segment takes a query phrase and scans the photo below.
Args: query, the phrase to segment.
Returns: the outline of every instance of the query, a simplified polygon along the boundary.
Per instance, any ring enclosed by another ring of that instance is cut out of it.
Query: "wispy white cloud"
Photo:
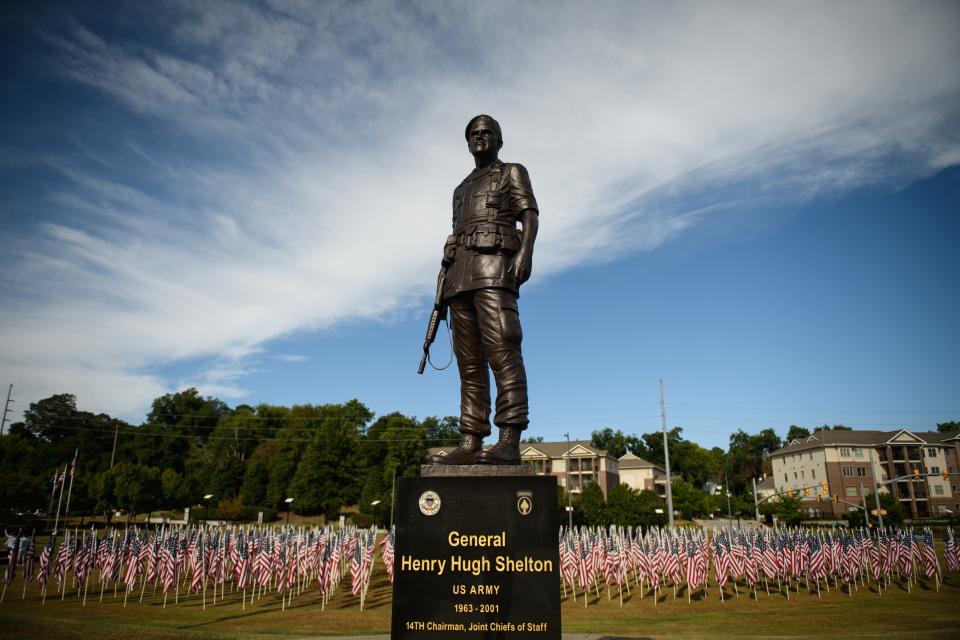
[[[32,292],[0,315],[6,345],[0,361],[34,398],[71,388],[94,408],[131,415],[159,393],[187,381],[229,398],[242,398],[244,365],[273,338],[358,318],[377,318],[416,303],[430,285],[449,220],[449,192],[472,165],[460,135],[468,118],[478,112],[493,113],[505,128],[504,159],[522,161],[531,171],[543,218],[536,259],[537,277],[659,246],[719,210],[753,200],[791,201],[871,183],[902,185],[958,161],[958,80],[953,67],[959,53],[956,3],[690,4],[602,3],[454,6],[429,3],[322,4],[275,0],[266,7],[232,3],[184,3],[149,27],[160,35],[148,45],[76,22],[64,30],[41,30],[56,53],[54,72],[66,81],[96,88],[139,117],[196,145],[178,150],[143,139],[121,139],[93,167],[61,149],[41,160],[65,180],[48,201],[76,218],[39,221],[9,281]],[[221,364],[188,380],[170,380],[153,373],[159,365],[186,358],[213,359]],[[78,149],[94,144],[80,130]]]

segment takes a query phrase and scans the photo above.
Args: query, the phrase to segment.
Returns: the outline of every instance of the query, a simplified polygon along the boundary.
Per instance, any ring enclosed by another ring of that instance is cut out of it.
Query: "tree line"
[[[204,397],[193,388],[156,398],[143,424],[135,426],[107,415],[78,410],[75,396],[61,393],[34,403],[0,441],[0,499],[3,505],[20,510],[48,509],[54,465],[61,469],[77,455],[77,469],[72,490],[71,513],[100,513],[109,508],[135,513],[197,505],[205,494],[227,515],[248,506],[278,511],[290,497],[295,513],[336,517],[344,506],[359,505],[365,513],[376,499],[388,505],[394,476],[416,475],[429,447],[455,444],[459,438],[459,420],[454,417],[416,419],[395,412],[378,418],[357,399],[340,404],[280,406],[242,404],[232,409],[217,398]]]
[[[216,398],[203,396],[193,388],[155,398],[143,423],[136,426],[107,415],[78,410],[73,394],[57,394],[34,403],[0,440],[0,501],[5,507],[28,512],[48,509],[54,471],[77,457],[70,509],[72,514],[100,513],[109,508],[138,513],[196,505],[208,494],[222,517],[242,518],[257,510],[287,510],[286,499],[296,513],[336,518],[344,507],[357,506],[362,513],[370,514],[376,501],[389,506],[394,478],[417,475],[430,447],[455,445],[459,438],[459,419],[452,416],[419,419],[396,412],[378,417],[357,399],[340,404],[278,406],[241,404],[233,408]],[[811,435],[808,428],[792,425],[783,440],[772,427],[751,435],[739,429],[730,436],[728,449],[706,448],[683,438],[682,427],[668,431],[675,508],[690,518],[728,510],[735,512],[752,513],[752,478],[771,473],[767,455],[794,439]],[[579,524],[658,524],[655,508],[662,508],[662,498],[651,492],[640,492],[621,485],[610,488],[606,501],[596,485],[574,497],[574,513]],[[659,465],[664,465],[663,436],[659,430],[637,436],[607,427],[592,432],[591,444],[617,458],[628,452]],[[722,486],[720,494],[704,491],[709,480]],[[960,428],[956,421],[937,425],[941,432]],[[847,429],[843,425],[823,426],[813,429]],[[561,487],[561,505],[567,506]]]

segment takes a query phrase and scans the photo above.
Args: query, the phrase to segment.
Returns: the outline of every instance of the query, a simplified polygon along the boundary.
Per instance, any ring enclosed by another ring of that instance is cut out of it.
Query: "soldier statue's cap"
[[[482,119],[488,121],[502,143],[502,132],[499,123],[491,116],[485,114],[481,114],[472,118],[467,124],[465,131],[465,138],[469,140],[469,132],[472,125],[477,121]]]

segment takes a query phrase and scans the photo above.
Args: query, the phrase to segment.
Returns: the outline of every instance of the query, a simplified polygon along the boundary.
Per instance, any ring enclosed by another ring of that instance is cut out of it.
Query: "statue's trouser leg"
[[[490,407],[489,374],[482,343],[480,325],[473,303],[473,292],[456,295],[447,302],[450,310],[453,336],[453,346],[457,361],[461,384],[461,406],[460,429],[461,433],[475,435],[482,438],[490,434],[491,429],[489,421]]]
[[[518,311],[516,294],[506,289],[477,289],[451,299],[450,304],[453,321],[454,346],[461,377],[461,432],[486,436],[490,432],[489,417],[489,378],[487,362],[493,371],[497,386],[496,414],[493,422],[500,427],[509,426],[523,431],[529,422],[526,375],[521,351],[522,333]]]

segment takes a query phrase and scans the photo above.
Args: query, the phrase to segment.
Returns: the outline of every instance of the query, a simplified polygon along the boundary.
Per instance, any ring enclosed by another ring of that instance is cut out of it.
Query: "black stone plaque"
[[[560,617],[557,486],[554,476],[528,477],[439,477],[403,478],[398,480],[395,563],[391,638],[401,638],[535,638],[543,640],[561,638]]]

